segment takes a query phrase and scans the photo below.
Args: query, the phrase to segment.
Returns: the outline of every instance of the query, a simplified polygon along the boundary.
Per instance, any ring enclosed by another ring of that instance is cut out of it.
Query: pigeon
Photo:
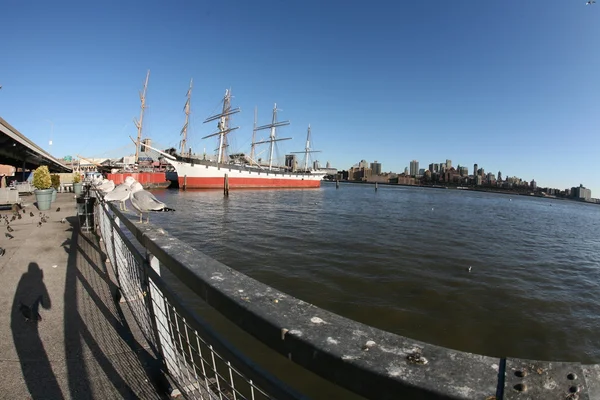
[[[9,226],[11,225],[8,225],[7,228],[8,232],[12,232],[15,230]]]
[[[30,212],[30,217],[34,217],[34,216],[33,212]]]
[[[42,222],[40,222],[42,221],[38,222],[37,226],[38,228],[42,226]]]
[[[138,182],[134,182],[131,189],[130,200],[132,205],[140,214],[140,224],[143,220],[143,213],[146,212],[148,213],[148,218],[146,222],[147,224],[149,221],[149,217],[150,211],[176,211],[166,206],[166,204],[160,201],[151,193],[143,189],[142,185]]]
[[[9,233],[5,233],[5,238],[6,236],[9,240],[14,238],[14,236]]]
[[[63,224],[67,222],[65,218],[63,218],[60,220],[60,224],[61,223]]]
[[[0,247],[0,257],[2,257],[5,253],[5,249]]]
[[[26,214],[26,210],[24,208],[23,210],[23,214]]]
[[[23,218],[22,217],[19,213],[17,216],[17,220],[18,218],[19,220]]]
[[[56,212],[60,212],[60,207],[58,207],[56,211]]]
[[[16,217],[14,214],[11,219],[11,223],[13,221],[15,221]]]
[[[41,315],[39,313],[35,312],[28,306],[27,306],[21,302],[20,301],[19,310],[24,317],[27,322],[28,322],[32,320],[37,321],[41,321],[42,319]]]

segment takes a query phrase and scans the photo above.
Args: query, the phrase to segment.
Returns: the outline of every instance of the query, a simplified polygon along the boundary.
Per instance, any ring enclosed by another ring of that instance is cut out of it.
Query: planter
[[[73,189],[76,196],[77,196],[81,195],[82,191],[82,189],[83,183],[79,182],[80,183],[73,183]]]
[[[52,203],[55,202],[57,193],[57,190],[53,188],[52,189],[52,196],[51,201]]]
[[[41,211],[49,210],[51,206],[52,196],[55,189],[51,188],[42,190],[39,189],[34,191],[36,198],[37,207]]]

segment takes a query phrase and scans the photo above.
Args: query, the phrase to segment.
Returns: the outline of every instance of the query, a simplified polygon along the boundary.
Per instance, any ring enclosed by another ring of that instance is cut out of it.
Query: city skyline
[[[129,137],[136,133],[132,119],[139,114],[139,93],[147,70],[151,70],[143,135],[162,147],[178,147],[184,119],[183,108],[190,78],[195,79],[188,141],[196,153],[213,152],[215,141],[200,139],[214,132],[215,126],[201,123],[217,109],[226,88],[232,88],[234,105],[243,109],[232,122],[241,128],[229,136],[232,151],[248,151],[256,106],[259,124],[269,123],[274,102],[281,110],[279,117],[292,122],[279,133],[294,140],[282,144],[279,156],[303,149],[308,125],[312,127],[312,148],[323,151],[319,158],[341,169],[364,157],[378,160],[388,170],[402,171],[409,160],[461,160],[470,170],[475,162],[491,171],[506,170],[510,175],[534,177],[542,187],[569,187],[576,181],[600,194],[600,180],[593,169],[600,150],[600,114],[594,111],[600,95],[600,77],[590,72],[600,66],[596,39],[600,33],[599,8],[558,0],[538,4],[513,1],[499,2],[451,3],[440,0],[424,2],[379,2],[371,4],[308,1],[295,4],[262,0],[252,3],[177,4],[157,3],[144,5],[144,19],[130,18],[141,10],[133,4],[54,2],[28,7],[26,3],[10,2],[3,7],[4,22],[0,28],[0,40],[6,60],[0,75],[0,115],[25,135],[57,157],[81,154],[88,157],[115,157],[133,153]]]

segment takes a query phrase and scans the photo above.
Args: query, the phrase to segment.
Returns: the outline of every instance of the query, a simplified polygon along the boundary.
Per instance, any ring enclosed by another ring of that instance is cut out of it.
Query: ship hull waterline
[[[227,175],[228,184],[230,189],[275,188],[319,188],[324,174],[320,173],[306,174],[275,172],[264,170],[249,169],[241,167],[223,165],[219,166],[207,164],[193,164],[185,162],[168,160],[177,170],[179,187],[187,189],[219,189],[224,187],[225,183],[225,175]]]

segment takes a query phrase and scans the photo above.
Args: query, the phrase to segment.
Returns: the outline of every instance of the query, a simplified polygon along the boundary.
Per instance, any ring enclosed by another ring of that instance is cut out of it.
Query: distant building
[[[448,159],[447,158],[445,165],[448,170],[452,168],[452,161]]]
[[[294,154],[289,154],[285,156],[285,165],[290,171],[295,172],[297,168],[297,164],[296,155]]]
[[[373,175],[380,175],[381,173],[381,163],[378,163],[377,161],[373,161],[375,162],[371,163],[370,167],[372,171]]]
[[[573,187],[571,190],[571,196],[581,200],[589,201],[591,198],[591,190],[586,188],[585,188],[581,183],[579,187]]]
[[[474,177],[476,175],[478,175],[478,165],[476,162],[474,165],[473,173]]]
[[[329,161],[327,161],[326,164],[326,169],[331,169],[331,165]]]
[[[487,182],[490,183],[496,181],[496,179],[494,175],[495,174],[489,173],[487,175]]]
[[[532,180],[530,184],[531,187],[534,191],[537,187],[537,184],[535,180]]]
[[[431,173],[436,172],[437,172],[436,170],[437,164],[431,163],[430,163],[428,167],[428,169]]]
[[[476,175],[475,179],[475,183],[477,186],[481,186],[483,182],[483,179],[481,175]]]
[[[468,167],[464,167],[460,166],[458,168],[458,172],[460,176],[468,176],[469,172],[468,171]]]
[[[419,176],[424,176],[425,172],[425,169],[421,169],[423,168],[419,169],[418,177]]]
[[[358,167],[361,168],[368,168],[369,166],[368,162],[365,160],[361,160],[359,163]]]
[[[320,170],[320,164],[318,160],[315,160],[313,163],[313,170],[316,170],[314,171]]]
[[[404,175],[407,176],[409,175],[409,171],[408,167],[405,167],[404,171]]]
[[[500,171],[498,171],[498,181],[502,181],[502,175]]]
[[[410,163],[410,176],[417,176],[419,172],[419,162],[416,160],[412,160]]]

